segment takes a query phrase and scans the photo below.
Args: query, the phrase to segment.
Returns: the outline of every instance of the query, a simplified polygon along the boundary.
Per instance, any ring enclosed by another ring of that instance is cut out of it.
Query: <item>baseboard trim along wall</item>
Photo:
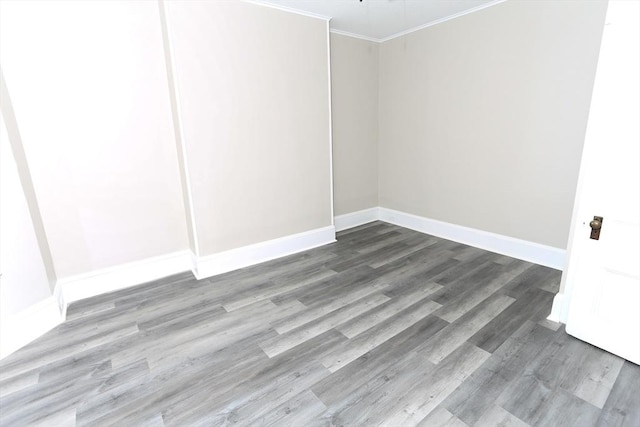
[[[54,294],[57,298],[63,317],[66,318],[66,310],[69,304],[75,301],[137,285],[191,270],[191,257],[189,251],[181,251],[135,262],[123,264],[78,275],[59,279],[56,284]]]
[[[335,226],[328,226],[202,257],[197,257],[189,251],[178,252],[59,279],[56,284],[54,295],[3,321],[0,359],[37,338],[61,323],[65,319],[68,305],[75,301],[137,285],[191,270],[197,279],[202,279],[335,242],[335,233],[374,221],[379,220],[421,232],[560,270],[564,268],[566,251],[556,248],[497,234],[422,217],[386,208],[376,207],[335,217]],[[557,294],[549,320],[562,321],[566,310],[563,295]],[[17,325],[21,327],[7,329],[6,325]]]
[[[65,320],[68,306],[73,302],[156,280],[191,270],[198,280],[209,277],[335,242],[335,226],[328,226],[199,258],[189,251],[182,251],[68,277],[57,280],[53,295],[2,321],[0,325],[2,339],[0,341],[0,359],[10,354],[54,328]]]
[[[364,210],[336,217],[336,229],[340,231],[376,220],[379,220],[424,233],[476,247],[486,250],[559,270],[564,269],[566,251],[561,249],[515,238],[440,221],[381,207]]]
[[[281,257],[335,242],[335,226],[327,226],[320,228],[279,238],[230,250],[202,257],[194,257],[193,264],[193,272],[198,280],[264,262]]]
[[[365,224],[371,222],[375,221],[379,219],[379,207],[374,207],[347,214],[337,216],[334,218],[336,231],[337,232]]]
[[[568,307],[568,299],[566,298],[564,293],[557,293],[554,298],[551,312],[547,318],[549,320],[566,324],[567,319]]]
[[[31,306],[20,312],[3,319],[0,325],[0,359],[10,354],[46,333],[61,323],[64,319],[59,309],[57,300],[51,296]]]
[[[327,244],[335,241],[335,229],[334,225],[258,243],[199,258],[189,251],[183,251],[98,270],[83,274],[64,278],[57,280],[54,297],[64,318],[69,304],[75,301],[137,285],[192,270],[198,280],[306,250]]]

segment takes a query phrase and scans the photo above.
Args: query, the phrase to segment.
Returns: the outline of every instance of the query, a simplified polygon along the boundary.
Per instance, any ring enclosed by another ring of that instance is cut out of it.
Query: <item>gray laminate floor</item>
[[[66,322],[28,346],[0,362],[0,423],[4,426],[22,425],[213,426],[219,425],[364,426],[492,426],[561,425],[640,426],[640,367],[568,336],[559,325],[545,321],[560,280],[560,272],[376,221],[339,234],[338,243],[198,282],[188,273],[73,304]]]

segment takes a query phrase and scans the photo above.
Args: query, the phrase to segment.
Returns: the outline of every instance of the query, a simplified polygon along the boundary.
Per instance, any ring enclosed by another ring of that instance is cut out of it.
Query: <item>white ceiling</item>
[[[327,18],[331,18],[330,27],[332,32],[342,33],[376,41],[384,41],[430,25],[487,7],[506,0],[351,0],[254,0],[254,2],[266,4],[284,9]]]

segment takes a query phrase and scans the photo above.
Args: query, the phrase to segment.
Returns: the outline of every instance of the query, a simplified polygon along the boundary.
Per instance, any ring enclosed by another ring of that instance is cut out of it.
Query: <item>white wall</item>
[[[566,248],[577,177],[606,6],[602,1],[508,1],[386,42],[380,45],[379,197],[381,206],[433,219],[559,248]]]
[[[258,261],[332,240],[329,51],[328,22],[238,1],[188,2],[116,1],[1,1],[0,6],[0,64],[2,71],[2,114],[9,122],[3,132],[2,270],[4,274],[1,292],[3,339],[0,356],[7,354],[60,322],[58,306],[82,298],[188,269],[188,248],[198,256],[254,245],[238,259],[206,260],[209,272]],[[21,154],[12,167],[6,154],[9,141]],[[28,180],[28,191],[18,192],[15,173]]]
[[[0,115],[0,274],[0,323],[4,324],[11,317],[30,306],[51,296],[51,292],[47,275],[29,210],[19,177],[16,163],[10,145],[4,119]]]
[[[326,21],[244,2],[230,1],[167,2],[167,26],[172,47],[178,100],[194,209],[193,214],[200,255],[209,255],[294,234],[330,226],[332,222],[331,199],[330,136],[328,62],[328,30]]]
[[[3,113],[10,110],[12,134],[19,135],[22,169],[28,170],[33,206],[33,222],[43,258],[50,253],[50,286],[61,303],[154,278],[155,271],[174,272],[187,266],[187,248],[196,254],[196,262],[207,262],[209,272],[257,261],[332,240],[331,156],[328,22],[244,2],[175,2],[121,1],[105,2],[35,1],[31,2],[1,2],[0,62],[3,72],[3,90],[12,96],[3,96]],[[274,246],[222,265],[215,260],[200,257],[272,241]]]
[[[341,215],[378,206],[378,79],[379,43],[372,42],[336,34],[331,34],[331,70],[334,190],[335,215]]]
[[[0,60],[15,112],[58,279],[186,249],[188,244],[178,165],[174,140],[158,8],[157,2],[136,1],[108,2],[35,2],[2,2],[0,17]]]
[[[58,304],[51,295],[51,284],[56,281],[36,201],[33,197],[33,189],[28,169],[25,164],[19,136],[15,131],[15,126],[3,77],[0,71],[2,111],[0,118],[0,311],[0,358],[4,357],[59,324],[61,320]]]
[[[146,259],[165,256],[190,248],[199,255],[215,254],[330,226],[332,219],[328,56],[329,40],[326,21],[238,1],[168,2],[164,34],[173,54],[168,59],[159,4],[151,1],[19,1],[0,1],[0,59],[32,184],[42,228],[32,221],[37,244],[45,236],[57,278],[76,287],[85,285],[81,275]],[[603,2],[519,2],[511,1],[375,46],[339,36],[334,36],[336,207],[339,214],[372,206],[379,199],[380,206],[558,247],[565,244],[604,11]],[[46,293],[39,286],[10,298],[13,312],[42,298]],[[34,258],[33,240],[28,236],[23,254]],[[13,222],[24,219],[24,210],[13,217]],[[379,152],[370,147],[377,139]]]

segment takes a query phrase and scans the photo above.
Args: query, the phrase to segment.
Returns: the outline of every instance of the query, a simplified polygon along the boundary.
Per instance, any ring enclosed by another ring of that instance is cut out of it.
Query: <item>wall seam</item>
[[[175,65],[175,58],[174,51],[169,30],[169,19],[166,11],[165,0],[158,0],[159,12],[165,59],[173,121],[177,148],[183,186],[183,201],[185,208],[186,219],[191,226],[191,239],[193,243],[193,250],[196,256],[200,256],[199,242],[194,207],[192,189],[188,164],[188,158],[184,135],[184,130],[182,120],[182,111],[180,102],[178,85],[176,76],[177,72]]]

